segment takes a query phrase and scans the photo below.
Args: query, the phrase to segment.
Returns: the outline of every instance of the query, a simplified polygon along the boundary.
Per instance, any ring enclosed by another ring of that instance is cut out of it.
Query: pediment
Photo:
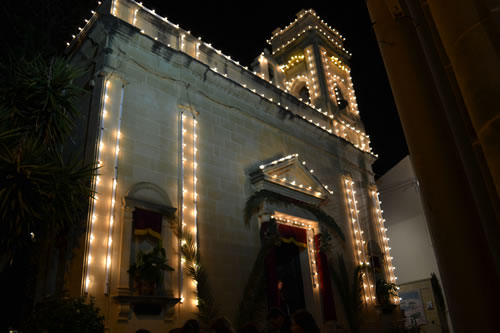
[[[259,169],[250,174],[252,184],[257,191],[264,189],[273,191],[301,201],[317,204],[326,198],[330,194],[334,193],[323,185],[319,179],[314,174],[314,170],[306,167],[305,163],[299,160],[298,154],[292,154],[285,157],[260,165]]]

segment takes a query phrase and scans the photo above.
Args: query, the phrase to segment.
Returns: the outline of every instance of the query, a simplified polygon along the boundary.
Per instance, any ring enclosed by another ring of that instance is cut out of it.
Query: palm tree
[[[72,157],[63,154],[63,147],[67,142],[79,114],[75,106],[75,98],[83,92],[72,85],[72,81],[82,73],[70,66],[63,59],[53,58],[49,63],[37,57],[33,60],[14,60],[9,63],[0,65],[0,153],[0,271],[3,281],[9,281],[8,275],[15,280],[20,279],[25,282],[29,299],[33,297],[34,281],[27,281],[28,277],[16,275],[21,266],[32,265],[30,272],[44,272],[51,249],[58,243],[61,249],[67,248],[67,236],[79,227],[83,230],[87,205],[92,194],[91,179],[96,169],[92,164],[86,164],[76,155]],[[34,280],[41,277],[36,273],[30,278]]]
[[[62,147],[71,132],[78,114],[73,102],[80,92],[71,82],[81,73],[68,65],[64,60],[56,58],[48,64],[40,59],[29,61],[23,60],[0,67],[4,79],[0,85],[0,168],[1,172],[0,185],[0,245],[7,260],[11,259],[17,249],[30,243],[33,238],[42,239],[49,235],[54,238],[61,232],[76,222],[75,217],[86,211],[86,204],[91,193],[90,180],[95,168],[91,165],[84,165],[79,159],[63,157]]]

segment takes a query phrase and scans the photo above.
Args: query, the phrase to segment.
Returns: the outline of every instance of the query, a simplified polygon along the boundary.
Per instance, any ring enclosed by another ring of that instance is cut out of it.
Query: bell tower
[[[328,116],[341,126],[347,126],[363,130],[363,125],[360,119],[350,72],[349,62],[351,55],[343,46],[344,39],[340,33],[321,20],[313,9],[299,11],[294,21],[284,29],[276,28],[268,42],[272,48],[271,54],[264,52],[259,59],[261,71],[270,82],[283,88],[302,101],[309,104],[323,112],[327,112]]]

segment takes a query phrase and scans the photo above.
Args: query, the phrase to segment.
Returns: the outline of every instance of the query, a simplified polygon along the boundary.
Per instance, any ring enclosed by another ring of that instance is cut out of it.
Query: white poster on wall
[[[406,318],[406,322],[409,326],[418,325],[423,325],[427,323],[424,308],[419,289],[403,292],[399,292],[399,295],[402,299],[400,303],[400,307],[404,312]]]

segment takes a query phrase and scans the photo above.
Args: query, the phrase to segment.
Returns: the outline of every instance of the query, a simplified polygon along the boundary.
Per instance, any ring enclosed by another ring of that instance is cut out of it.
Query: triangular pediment
[[[324,186],[314,174],[314,170],[307,167],[304,162],[299,161],[298,154],[292,154],[285,157],[260,165],[259,170],[255,171],[250,174],[252,183],[257,190],[264,189],[275,191],[296,199],[312,203],[316,203],[325,199],[330,194],[334,193]]]

